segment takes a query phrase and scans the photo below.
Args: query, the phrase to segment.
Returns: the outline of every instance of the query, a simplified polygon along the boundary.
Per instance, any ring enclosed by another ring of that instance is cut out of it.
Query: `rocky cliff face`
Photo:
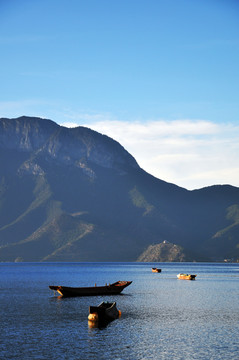
[[[0,148],[11,149],[27,152],[33,152],[36,158],[39,154],[51,157],[57,161],[63,163],[77,166],[83,169],[87,169],[91,163],[107,168],[111,168],[120,169],[130,167],[138,168],[138,164],[132,156],[118,143],[112,139],[87,128],[83,127],[73,128],[69,129],[58,125],[52,121],[38,118],[21,117],[16,119],[0,119]],[[32,163],[26,167],[36,169],[33,158]]]
[[[50,120],[44,120],[37,118],[31,118],[23,116],[23,117],[12,119],[0,118],[0,147],[2,148],[19,150],[24,151],[34,151],[41,148],[58,127],[59,126]]]

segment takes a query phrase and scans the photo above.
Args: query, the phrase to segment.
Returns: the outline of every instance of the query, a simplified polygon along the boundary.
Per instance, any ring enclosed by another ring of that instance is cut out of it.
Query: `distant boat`
[[[152,272],[159,273],[161,272],[161,269],[157,268],[152,268]]]
[[[120,317],[121,313],[121,311],[117,309],[116,304],[116,302],[111,303],[109,302],[103,302],[96,306],[90,306],[89,309],[89,314],[88,319],[90,322],[97,323],[103,323],[112,321]]]
[[[178,279],[187,280],[195,280],[195,279],[197,275],[187,274],[185,274],[181,273],[177,275]]]
[[[115,295],[120,294],[125,287],[129,286],[132,282],[133,281],[117,281],[117,282],[103,286],[98,286],[90,287],[77,287],[55,286],[49,286],[50,289],[56,291],[61,295],[65,297],[82,296],[87,296],[108,295]]]

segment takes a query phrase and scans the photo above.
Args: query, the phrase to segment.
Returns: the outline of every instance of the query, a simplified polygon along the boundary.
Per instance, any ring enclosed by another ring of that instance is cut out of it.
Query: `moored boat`
[[[156,273],[160,273],[161,271],[161,269],[157,268],[152,268],[152,272]]]
[[[121,311],[117,309],[116,304],[116,302],[111,303],[109,302],[103,302],[96,306],[90,306],[89,309],[89,313],[88,320],[91,322],[96,323],[109,322],[114,320],[120,317],[121,315]]]
[[[82,296],[87,296],[108,295],[115,295],[120,294],[125,287],[129,286],[132,282],[133,281],[117,281],[117,282],[103,286],[85,287],[77,287],[55,286],[49,286],[50,289],[56,291],[61,295],[65,297]]]
[[[195,280],[195,279],[197,275],[189,274],[188,274],[181,273],[177,275],[178,280],[179,279],[186,280]]]

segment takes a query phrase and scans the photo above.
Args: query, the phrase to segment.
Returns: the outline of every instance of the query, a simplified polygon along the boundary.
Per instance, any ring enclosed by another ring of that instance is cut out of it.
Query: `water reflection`
[[[88,320],[88,328],[90,329],[94,329],[98,328],[99,329],[103,329],[107,327],[113,320],[109,321],[110,320],[106,321],[108,320],[94,321]]]

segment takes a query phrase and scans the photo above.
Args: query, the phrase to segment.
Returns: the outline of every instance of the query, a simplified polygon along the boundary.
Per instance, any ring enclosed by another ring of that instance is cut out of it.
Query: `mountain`
[[[16,119],[0,118],[0,261],[136,261],[148,249],[166,241],[180,248],[185,255],[178,260],[192,259],[196,261],[220,261],[226,258],[239,259],[239,188],[228,185],[219,185],[191,191],[163,181],[152,176],[139,167],[136,161],[119,143],[108,137],[85,127],[65,128],[50,120],[23,116]],[[168,254],[163,260],[172,261],[172,255]]]
[[[163,241],[162,243],[154,245],[150,245],[139,257],[136,261],[143,262],[168,262],[166,261],[173,262],[185,262],[190,261],[190,262],[194,261],[194,259],[192,255],[188,254],[186,254],[184,250],[181,246],[167,242],[168,241]]]

